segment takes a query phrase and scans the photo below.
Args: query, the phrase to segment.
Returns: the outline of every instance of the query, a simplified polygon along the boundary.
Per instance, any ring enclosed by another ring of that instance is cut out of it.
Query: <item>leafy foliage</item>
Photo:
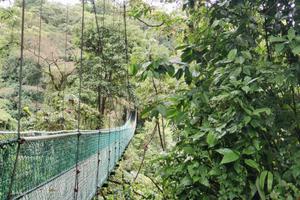
[[[299,21],[296,14],[299,4],[293,1],[277,4],[272,1],[219,1],[215,2],[190,0],[184,4],[184,8],[188,14],[187,25],[183,45],[179,47],[182,62],[179,66],[173,65],[176,71],[172,77],[180,81],[183,77],[188,87],[175,90],[173,95],[161,104],[164,108],[147,110],[146,112],[158,112],[166,117],[176,129],[175,134],[177,141],[176,145],[167,156],[163,157],[160,162],[164,166],[161,173],[168,198],[181,199],[293,199],[300,197],[299,157],[300,146],[299,127],[299,82]],[[165,74],[161,71],[155,71],[159,74]],[[148,67],[152,64],[144,64]]]

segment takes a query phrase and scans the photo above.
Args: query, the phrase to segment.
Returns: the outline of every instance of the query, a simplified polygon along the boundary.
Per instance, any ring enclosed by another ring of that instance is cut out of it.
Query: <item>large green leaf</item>
[[[237,49],[233,49],[228,53],[227,58],[229,61],[234,61],[236,57],[237,53]]]
[[[270,42],[274,43],[273,42],[275,43],[276,42],[286,42],[287,40],[283,37],[279,37],[271,36],[270,38]]]
[[[269,171],[263,171],[260,175],[259,179],[259,183],[260,189],[264,190],[265,182],[268,172]]]
[[[257,190],[261,200],[265,200],[266,199],[264,191],[261,189],[260,184],[259,178],[257,178],[255,183],[256,187]]]
[[[267,186],[268,192],[271,192],[273,184],[273,176],[272,172],[268,172],[267,179]]]
[[[246,148],[241,152],[246,155],[251,155],[255,153],[256,151],[255,147],[254,146],[250,146]]]
[[[190,177],[189,176],[185,176],[181,181],[180,184],[184,187],[188,186],[192,184],[192,181]]]
[[[245,159],[245,164],[246,164],[251,167],[255,169],[259,172],[260,170],[259,164],[255,161],[251,159]]]
[[[209,147],[213,147],[216,143],[217,141],[216,135],[214,133],[210,132],[210,134],[209,132],[206,138],[206,141],[209,146]]]
[[[228,148],[223,148],[221,149],[215,150],[219,153],[223,155],[223,160],[222,158],[221,164],[224,164],[233,162],[239,159],[239,154],[232,150]]]
[[[259,115],[262,113],[266,113],[268,115],[272,114],[271,113],[271,109],[269,108],[258,108],[260,109],[256,109],[253,111],[253,115],[261,116]]]
[[[295,38],[296,34],[295,30],[292,28],[291,27],[288,31],[288,39],[291,41]]]
[[[275,45],[275,50],[277,53],[281,53],[285,46],[284,43],[280,43]]]
[[[292,52],[295,54],[300,54],[300,45],[298,45],[292,48]]]

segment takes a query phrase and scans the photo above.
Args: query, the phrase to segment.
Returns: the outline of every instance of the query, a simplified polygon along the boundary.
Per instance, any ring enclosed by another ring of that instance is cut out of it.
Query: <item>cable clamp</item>
[[[24,144],[26,140],[23,138],[19,138],[18,141],[19,144]]]

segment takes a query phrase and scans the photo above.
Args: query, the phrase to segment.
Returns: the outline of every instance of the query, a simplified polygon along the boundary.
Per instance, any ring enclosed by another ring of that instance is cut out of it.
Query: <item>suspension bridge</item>
[[[91,199],[96,195],[97,191],[105,182],[122,156],[127,146],[134,135],[136,123],[136,113],[132,112],[127,121],[123,126],[109,129],[49,132],[30,132],[22,133],[22,137],[17,141],[12,140],[4,141],[0,144],[0,199],[19,199],[36,200],[49,199],[61,200],[74,199]],[[4,134],[14,134],[12,133],[1,133]]]
[[[22,11],[20,53],[19,76],[18,103],[18,125],[17,131],[9,132],[6,131],[0,132],[0,200],[22,199],[27,200],[66,200],[70,199],[79,200],[87,200],[92,199],[107,180],[124,153],[134,134],[136,127],[137,116],[136,111],[131,111],[128,115],[127,120],[123,126],[96,130],[81,130],[81,102],[82,80],[84,25],[85,27],[85,7],[86,1],[82,0],[81,38],[79,78],[77,120],[77,130],[63,130],[54,132],[38,131],[30,131],[26,132],[22,131],[22,126],[21,122],[22,114],[22,85],[24,58],[24,35],[25,13],[25,0],[22,0]],[[124,2],[124,38],[125,46],[124,50],[127,64],[128,60],[126,18],[126,7]],[[91,0],[93,5],[98,33],[100,38],[95,1]],[[41,31],[41,18],[40,16],[39,47],[38,60],[40,57]],[[126,83],[128,89],[128,70],[127,72]],[[41,0],[41,8],[40,12],[42,12],[42,6],[43,0]]]

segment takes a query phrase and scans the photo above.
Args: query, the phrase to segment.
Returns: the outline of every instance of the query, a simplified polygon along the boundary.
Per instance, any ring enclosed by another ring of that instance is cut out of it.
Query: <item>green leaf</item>
[[[217,176],[223,173],[220,171],[222,170],[218,169],[215,165],[215,167],[211,169],[208,173],[209,176]]]
[[[207,92],[203,92],[199,94],[199,98],[203,103],[208,104],[209,102],[209,98],[206,93]]]
[[[153,109],[153,107],[151,106],[146,107],[143,111],[142,110],[141,117],[144,119],[150,116],[150,114]]]
[[[281,37],[276,37],[272,36],[270,37],[270,41],[271,43],[280,42],[286,42],[287,40],[285,38]]]
[[[300,54],[300,45],[296,46],[292,48],[292,52],[297,55],[298,54]]]
[[[261,200],[265,200],[266,198],[264,193],[262,189],[261,191],[260,182],[259,184],[259,180],[257,177],[256,181],[255,186],[256,184],[256,188],[261,199]]]
[[[257,151],[258,150],[259,151],[262,147],[260,143],[260,140],[254,139],[253,142],[253,144]]]
[[[235,59],[235,63],[239,64],[243,64],[245,60],[245,58],[241,56],[239,56]]]
[[[138,66],[134,64],[130,65],[129,64],[129,69],[128,70],[130,75],[134,75],[133,76],[137,74],[138,70]]]
[[[181,60],[184,62],[188,63],[192,62],[194,58],[194,54],[193,47],[187,47],[187,48],[183,50],[183,52],[181,56]]]
[[[249,93],[250,89],[251,90],[249,86],[245,85],[247,86],[243,86],[242,89],[246,94]]]
[[[188,67],[185,67],[185,76],[184,74],[185,82],[189,85],[190,85],[192,81],[192,75]]]
[[[268,173],[267,177],[268,175],[267,182],[267,188],[268,192],[271,192],[273,184],[273,174],[270,172],[268,172]]]
[[[275,45],[275,50],[277,53],[281,53],[285,46],[283,43],[280,43]]]
[[[221,164],[225,164],[228,163],[233,162],[239,159],[239,154],[230,149],[226,148],[221,149],[215,150],[219,153],[223,155],[223,160],[222,158]]]
[[[246,155],[251,155],[255,153],[256,151],[255,147],[251,146],[248,147],[241,152]]]
[[[192,181],[190,177],[189,176],[185,176],[181,181],[180,184],[184,187],[188,186],[192,184]]]
[[[209,187],[210,186],[209,181],[205,176],[202,176],[200,180],[200,183],[207,187]]]
[[[174,49],[177,50],[181,50],[186,48],[190,45],[180,45],[182,46],[178,46]]]
[[[241,74],[242,70],[242,68],[241,67],[237,67],[234,71],[230,73],[229,78],[230,76],[230,79],[236,78]]]
[[[194,170],[194,166],[192,165],[188,165],[188,167],[187,167],[189,175],[194,179],[195,174],[197,173],[197,170]]]
[[[165,117],[167,115],[167,111],[165,107],[165,106],[160,104],[159,106],[158,104],[156,108],[157,110],[161,115]]]
[[[292,40],[296,37],[296,33],[294,29],[292,28],[291,27],[288,31],[288,36],[287,36],[290,42]]]
[[[217,139],[214,133],[210,132],[210,134],[209,132],[206,138],[206,141],[210,148],[211,147],[212,147],[216,144],[217,140]]]
[[[173,76],[175,72],[175,68],[171,65],[168,65],[164,68],[166,68],[168,75],[172,77]]]
[[[234,61],[236,57],[237,53],[237,49],[234,49],[232,50],[228,53],[227,58],[229,61]]]
[[[263,171],[260,175],[259,179],[259,183],[260,189],[264,190],[265,182],[268,171]]]
[[[261,116],[259,115],[262,113],[266,113],[268,115],[272,114],[271,113],[271,109],[269,108],[260,108],[258,109],[257,109],[253,111],[253,115]]]
[[[259,172],[260,171],[259,164],[255,161],[251,159],[245,159],[245,164],[246,164],[251,167],[255,169]]]
[[[220,24],[220,20],[215,20],[211,26],[213,28],[214,28]]]
[[[230,93],[223,93],[217,96],[212,97],[211,100],[214,101],[220,101],[228,99],[229,96],[230,98]]]
[[[149,62],[144,63],[142,66],[142,68],[145,68],[143,69],[148,70],[149,66],[153,63],[149,61]]]
[[[252,56],[250,52],[248,51],[243,51],[241,52],[244,57],[244,58],[248,59],[252,59]]]
[[[181,68],[179,69],[178,69],[175,75],[175,77],[178,81],[182,76],[183,74],[183,69]]]

